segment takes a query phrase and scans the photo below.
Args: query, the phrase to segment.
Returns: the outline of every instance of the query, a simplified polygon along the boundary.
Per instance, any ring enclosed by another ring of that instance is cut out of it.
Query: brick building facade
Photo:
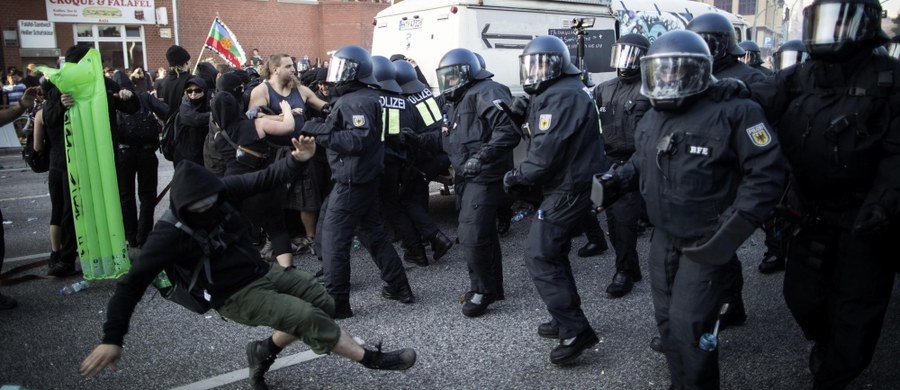
[[[76,0],[63,1],[94,5],[141,4],[164,14],[169,23],[141,24],[59,23],[54,24],[56,47],[40,49],[23,48],[18,40],[19,20],[48,21],[48,5],[61,0],[19,0],[15,1],[0,1],[0,27],[3,31],[2,69],[15,66],[19,69],[32,62],[55,66],[59,56],[77,40],[94,42],[100,49],[106,65],[116,67],[144,64],[147,70],[167,65],[164,55],[168,47],[177,43],[189,51],[193,61],[197,61],[213,20],[217,15],[234,33],[249,58],[252,54],[252,49],[257,48],[264,57],[277,52],[285,52],[298,58],[307,55],[313,62],[317,58],[327,60],[326,53],[347,44],[355,44],[367,48],[371,47],[373,18],[378,12],[389,5],[389,1],[307,0]],[[218,63],[225,62],[207,49],[202,58],[212,58]]]

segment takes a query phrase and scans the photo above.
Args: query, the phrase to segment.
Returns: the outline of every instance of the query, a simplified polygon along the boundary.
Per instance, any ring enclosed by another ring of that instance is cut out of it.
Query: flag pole
[[[192,74],[196,73],[196,71],[200,61],[202,60],[202,55],[205,50],[206,46],[205,40],[204,43],[201,49],[201,51],[196,61],[195,60],[195,65],[193,69]],[[211,25],[207,38],[208,39],[218,19],[218,13]]]

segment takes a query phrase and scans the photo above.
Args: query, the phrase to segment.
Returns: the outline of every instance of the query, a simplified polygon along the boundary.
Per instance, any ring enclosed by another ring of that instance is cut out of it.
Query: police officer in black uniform
[[[880,27],[881,6],[877,0],[817,0],[804,9],[803,40],[811,58],[808,62],[784,69],[766,83],[751,85],[751,92],[777,124],[783,151],[793,170],[797,195],[806,217],[791,244],[784,279],[784,299],[806,338],[814,342],[809,363],[816,389],[843,389],[868,366],[875,350],[895,278],[894,269],[898,262],[895,243],[900,234],[897,223],[900,210],[900,64],[888,56],[874,54],[873,50],[889,40]]]
[[[393,231],[394,237],[400,240],[405,252],[403,257],[405,261],[421,266],[428,266],[427,257],[411,223],[400,205],[399,188],[399,179],[401,168],[406,164],[407,152],[402,140],[400,130],[404,127],[408,128],[412,126],[412,111],[407,109],[406,99],[400,95],[401,89],[396,80],[396,71],[389,59],[382,56],[372,56],[373,66],[373,75],[377,82],[380,93],[379,101],[382,108],[382,136],[385,151],[384,160],[384,169],[380,181],[380,200],[385,222]]]
[[[445,255],[453,245],[452,241],[438,228],[428,212],[428,183],[438,175],[446,171],[450,164],[446,153],[440,152],[431,153],[415,145],[415,138],[421,134],[430,133],[439,136],[443,121],[443,114],[440,109],[440,104],[434,97],[431,89],[418,80],[415,68],[405,60],[396,60],[391,63],[396,71],[396,80],[410,110],[412,123],[410,128],[400,130],[415,133],[416,137],[411,137],[409,142],[404,143],[407,154],[406,164],[401,171],[399,181],[400,185],[399,200],[406,215],[412,224],[417,238],[417,244],[421,247],[417,237],[423,238],[430,243],[433,261],[437,261]]]
[[[610,66],[617,69],[617,78],[605,82],[595,87],[593,93],[599,112],[600,121],[602,126],[607,170],[614,165],[622,165],[634,152],[634,134],[636,125],[650,107],[650,101],[640,93],[641,82],[640,59],[646,52],[650,45],[650,41],[641,34],[629,34],[621,36],[614,46]],[[616,272],[611,283],[606,290],[608,296],[612,298],[622,297],[631,291],[633,283],[642,279],[636,247],[639,228],[637,223],[644,207],[640,195],[636,193],[628,193],[606,210],[611,241],[616,253]]]
[[[648,111],[637,125],[634,155],[626,164],[604,175],[602,181],[606,190],[605,205],[616,198],[615,193],[639,188],[646,202],[649,218],[655,227],[649,255],[650,276],[656,321],[669,367],[673,389],[719,389],[718,352],[700,350],[698,343],[703,333],[712,331],[726,291],[730,264],[737,261],[735,251],[766,217],[775,204],[783,186],[785,168],[777,140],[772,134],[759,105],[747,99],[716,101],[712,96],[712,58],[702,38],[691,31],[677,30],[664,34],[653,43],[642,60],[642,93],[650,99],[653,109]]]
[[[751,40],[746,40],[739,43],[739,47],[745,51],[745,55],[740,58],[742,62],[761,72],[766,76],[770,76],[774,74],[774,72],[768,68],[764,67],[760,49],[758,45]]]
[[[385,284],[382,297],[404,303],[412,303],[414,298],[399,256],[385,234],[379,210],[378,179],[383,171],[384,147],[382,140],[382,119],[377,82],[373,75],[372,59],[366,50],[350,44],[335,52],[331,59],[327,81],[335,83],[335,91],[338,97],[328,117],[323,122],[315,119],[305,125],[302,132],[316,137],[316,143],[326,148],[334,186],[323,207],[324,215],[320,217],[321,250],[326,288],[335,300],[335,318],[347,318],[353,315],[349,302],[350,286],[350,248],[355,228],[359,228],[359,237],[381,271],[381,277]]]
[[[790,40],[783,43],[776,51],[773,55],[773,62],[774,70],[778,72],[794,65],[805,62],[810,58],[802,40]]]
[[[759,71],[737,60],[746,53],[737,43],[733,24],[727,17],[718,13],[706,13],[693,18],[687,26],[687,30],[692,31],[700,35],[706,42],[713,59],[713,76],[718,79],[731,78],[740,80],[746,84],[765,80],[766,76]],[[741,265],[736,257],[729,267],[727,292],[723,298],[725,302],[730,303],[727,313],[723,314],[721,324],[722,328],[744,324],[747,317],[742,295],[743,287],[743,277]]]
[[[458,234],[462,255],[467,262],[471,284],[462,311],[466,317],[478,317],[485,313],[489,304],[504,299],[502,267],[502,258],[497,229],[497,210],[504,197],[502,185],[503,174],[512,168],[512,151],[521,139],[518,131],[507,115],[493,105],[493,101],[499,99],[510,104],[512,99],[508,88],[490,79],[494,75],[483,69],[474,53],[466,49],[459,48],[451,50],[443,56],[436,71],[441,93],[448,103],[447,130],[442,132],[443,148],[448,154],[456,174],[455,183],[459,213]]]
[[[572,238],[579,234],[577,223],[590,209],[590,185],[592,175],[604,167],[603,145],[596,108],[588,90],[580,79],[581,71],[571,63],[567,47],[561,39],[550,35],[536,37],[525,48],[520,58],[520,81],[525,91],[532,97],[525,114],[529,135],[527,157],[517,168],[505,174],[503,183],[505,188],[521,186],[538,186],[542,190],[543,200],[529,231],[525,254],[526,265],[538,291],[552,317],[551,321],[538,326],[538,335],[559,340],[559,344],[549,353],[552,364],[565,364],[577,358],[586,349],[598,343],[598,339],[581,308],[581,299],[578,293],[568,257]]]

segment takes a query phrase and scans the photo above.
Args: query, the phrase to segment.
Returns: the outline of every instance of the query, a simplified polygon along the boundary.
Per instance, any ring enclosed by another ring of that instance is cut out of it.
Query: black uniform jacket
[[[877,203],[894,216],[900,215],[900,79],[900,61],[864,52],[841,64],[831,64],[814,60],[784,69],[766,82],[750,86],[754,99],[760,102],[773,122],[777,121],[781,144],[798,184],[798,190],[805,206],[825,211],[849,211],[868,203]]]
[[[384,145],[382,139],[382,109],[380,103],[380,91],[368,87],[365,87],[343,94],[334,102],[331,113],[324,122],[332,129],[327,137],[317,137],[317,143],[327,148],[327,155],[332,172],[332,180],[341,183],[367,183],[373,181],[383,172],[384,162]]]
[[[529,144],[526,158],[517,169],[523,183],[543,187],[544,193],[555,192],[563,193],[582,192],[590,188],[592,177],[603,169],[605,161],[597,109],[589,91],[577,77],[565,77],[555,82],[541,93],[532,97],[529,105],[527,122],[532,136]]]
[[[709,236],[732,212],[740,212],[743,217],[757,224],[764,221],[782,193],[786,169],[778,142],[759,105],[748,99],[734,99],[727,101],[715,102],[705,96],[701,96],[683,112],[666,112],[650,109],[638,125],[635,137],[636,151],[630,160],[618,170],[625,182],[633,185],[636,178],[645,201],[650,221],[658,228],[675,237],[692,240]]]
[[[617,77],[596,86],[593,93],[599,112],[603,136],[604,146],[607,158],[618,162],[626,160],[634,153],[634,134],[637,123],[651,107],[649,99],[640,94],[641,82],[639,78],[629,82],[623,81]]]
[[[507,115],[493,105],[493,100],[500,99],[510,105],[512,99],[508,88],[490,79],[476,81],[458,102],[449,104],[447,130],[443,137],[443,150],[449,155],[452,166],[457,173],[462,173],[466,161],[478,152],[484,165],[480,174],[470,180],[480,183],[499,182],[508,170],[512,168],[511,152],[518,144],[521,138],[514,125]]]

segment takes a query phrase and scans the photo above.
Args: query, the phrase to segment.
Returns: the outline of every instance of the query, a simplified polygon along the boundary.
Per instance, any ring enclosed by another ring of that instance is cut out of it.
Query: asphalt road
[[[463,317],[457,297],[468,288],[465,261],[454,248],[443,260],[425,268],[406,266],[418,302],[408,306],[380,297],[381,282],[366,251],[353,251],[352,304],[355,316],[338,322],[353,335],[370,343],[382,340],[386,349],[413,347],[418,351],[418,363],[406,372],[372,371],[336,356],[317,357],[299,342],[282,351],[275,368],[266,376],[272,389],[482,389],[486,388],[635,389],[667,389],[669,382],[664,358],[646,347],[655,330],[647,277],[629,296],[614,300],[606,298],[604,291],[614,272],[614,256],[611,252],[589,259],[571,259],[585,311],[602,342],[568,367],[550,365],[547,357],[555,342],[536,336],[536,325],[549,319],[523,264],[524,243],[531,217],[513,224],[510,235],[502,239],[507,300],[492,305],[488,314],[475,320]],[[79,278],[39,280],[2,288],[3,293],[20,300],[18,309],[0,312],[0,384],[17,384],[32,389],[92,389],[247,388],[245,343],[271,334],[267,328],[250,328],[221,319],[215,312],[198,316],[149,292],[133,316],[122,359],[115,372],[109,370],[88,381],[78,376],[79,363],[100,340],[107,302],[115,287],[112,281],[92,283],[90,289],[64,298],[57,295],[59,288]],[[781,295],[782,274],[760,275],[755,268],[763,252],[762,235],[757,232],[738,253],[744,262],[745,296],[749,318],[745,326],[724,331],[720,337],[721,384],[724,389],[803,389],[812,386],[806,362],[810,346],[789,314]],[[18,155],[0,150],[0,206],[4,213],[7,251],[4,271],[48,252],[47,229],[50,214],[45,175],[27,171]],[[900,306],[900,282],[895,286],[878,349],[870,367],[852,384],[851,389],[895,389],[900,387]],[[437,195],[433,196],[432,211],[441,229],[455,237],[454,198]],[[319,265],[312,256],[296,256],[297,267],[314,272]],[[649,234],[640,237],[638,250],[645,276]],[[171,175],[171,164],[160,162],[160,189]],[[583,237],[573,241],[574,249],[584,244]]]

